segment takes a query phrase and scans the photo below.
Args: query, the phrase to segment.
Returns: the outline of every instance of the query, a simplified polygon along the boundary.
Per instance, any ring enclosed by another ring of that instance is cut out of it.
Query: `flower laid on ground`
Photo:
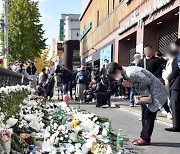
[[[28,95],[32,93],[32,89],[28,86],[22,86],[16,85],[18,86],[9,86],[0,88],[0,121],[6,122],[9,118],[8,124],[12,125],[12,122],[16,122],[12,120],[14,119],[9,119],[17,115],[15,114],[18,113],[22,104],[23,100],[28,97]]]
[[[110,122],[105,118],[99,117],[92,113],[87,113],[74,108],[68,106],[66,102],[45,102],[42,100],[32,100],[28,97],[29,89],[17,86],[19,87],[9,88],[9,90],[2,88],[1,90],[4,91],[0,99],[4,100],[4,96],[10,101],[7,107],[1,106],[1,112],[0,117],[2,118],[0,126],[0,130],[4,130],[0,133],[1,139],[9,144],[3,144],[5,150],[8,154],[10,147],[12,152],[26,153],[29,146],[35,144],[37,153],[45,153],[54,154],[58,153],[65,154],[85,154],[89,153],[100,154],[107,154],[116,153],[115,142],[116,138],[112,131],[112,127]],[[9,105],[13,105],[12,103],[13,101],[15,110],[11,110],[11,108]],[[13,132],[11,135],[7,132],[12,128]],[[0,146],[0,153],[2,152]]]
[[[93,142],[105,142],[110,144],[112,141],[108,138],[108,134],[105,138],[104,134],[102,137],[102,130],[106,128],[108,132],[107,121],[101,122],[98,121],[100,118],[94,114],[90,113],[86,113],[78,110],[71,107],[68,107],[66,103],[62,102],[62,103],[47,102],[45,103],[40,100],[29,100],[28,98],[24,100],[22,105],[20,105],[20,110],[16,117],[10,117],[3,126],[8,128],[12,128],[15,135],[16,136],[12,136],[12,149],[21,153],[28,147],[28,145],[34,144],[38,147],[37,151],[41,153],[62,153],[69,154],[73,153],[80,154],[85,154],[91,151],[92,146]],[[18,144],[14,141],[18,140]]]
[[[58,153],[56,152],[65,153],[72,153],[85,154],[91,151],[93,141],[94,142],[101,141],[101,142],[105,141],[110,143],[111,142],[108,138],[108,134],[106,136],[102,136],[102,130],[106,128],[108,132],[107,122],[101,123],[98,122],[98,118],[96,115],[79,111],[76,109],[67,106],[66,103],[45,103],[43,104],[40,102],[26,100],[23,105],[21,109],[19,121],[17,126],[20,131],[22,129],[28,132],[35,130],[33,131],[39,134],[35,137],[37,142],[40,138],[42,140],[37,143],[41,146],[39,152]],[[19,132],[22,133],[24,132]]]

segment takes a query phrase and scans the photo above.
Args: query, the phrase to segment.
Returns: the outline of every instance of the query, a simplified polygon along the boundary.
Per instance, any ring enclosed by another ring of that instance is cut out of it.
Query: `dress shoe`
[[[165,128],[166,131],[175,132],[180,132],[180,128],[176,128],[172,127],[173,128]]]

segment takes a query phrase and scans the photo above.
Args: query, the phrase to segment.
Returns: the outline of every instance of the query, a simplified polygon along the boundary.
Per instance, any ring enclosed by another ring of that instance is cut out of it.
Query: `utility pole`
[[[4,0],[4,53],[5,63],[5,67],[7,67],[8,61],[8,56],[9,58],[8,51],[8,0]]]

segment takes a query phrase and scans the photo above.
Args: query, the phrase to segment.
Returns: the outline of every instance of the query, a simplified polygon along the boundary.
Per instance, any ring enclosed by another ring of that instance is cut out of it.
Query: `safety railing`
[[[18,73],[2,68],[0,68],[0,87],[10,86],[21,85],[28,85],[29,83],[29,79],[23,76],[22,74]]]

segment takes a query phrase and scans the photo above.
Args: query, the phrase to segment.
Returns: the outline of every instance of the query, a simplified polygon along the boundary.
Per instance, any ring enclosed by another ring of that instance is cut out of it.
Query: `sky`
[[[49,39],[46,41],[47,45],[50,45],[52,43],[52,39],[55,38],[56,38],[58,29],[59,21],[62,13],[69,13],[73,14],[73,13],[77,14],[81,14],[82,8],[82,1],[89,1],[87,0],[33,0],[35,1],[39,1],[39,7],[41,15],[42,16],[41,21],[43,24],[44,25],[43,28],[45,31],[45,38]],[[2,11],[2,0],[0,0],[0,14]]]
[[[82,0],[33,0],[35,1],[39,1],[39,6],[40,12],[42,16],[41,21],[42,22],[44,26],[43,27],[45,31],[45,38],[49,38],[48,39],[46,43],[49,45],[52,43],[52,39],[55,38],[56,38],[58,30],[59,22],[60,18],[62,13],[69,13],[74,14],[72,13],[81,14],[82,8]]]

